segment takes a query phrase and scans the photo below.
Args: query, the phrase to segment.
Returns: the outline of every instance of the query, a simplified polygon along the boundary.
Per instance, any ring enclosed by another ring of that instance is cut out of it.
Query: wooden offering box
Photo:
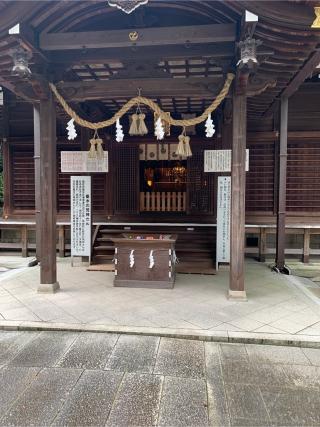
[[[160,288],[173,288],[175,280],[175,261],[176,263],[175,249],[176,235],[144,234],[123,234],[121,238],[114,238],[115,248],[115,273],[114,286],[133,287]]]

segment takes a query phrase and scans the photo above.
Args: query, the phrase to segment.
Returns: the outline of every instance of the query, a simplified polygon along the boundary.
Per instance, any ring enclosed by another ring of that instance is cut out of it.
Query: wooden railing
[[[23,257],[29,256],[29,250],[35,250],[35,243],[31,243],[28,234],[28,230],[35,230],[35,222],[29,221],[23,222],[0,221],[0,250],[20,250]],[[287,246],[285,251],[286,255],[296,255],[305,263],[309,263],[309,258],[314,256],[319,257],[320,253],[319,247],[310,244],[310,238],[314,235],[320,235],[320,225],[312,225],[302,224],[298,225],[286,226],[286,235],[303,235],[303,241],[300,248],[288,248]],[[271,259],[275,254],[275,248],[273,244],[271,247],[267,245],[267,235],[276,233],[276,226],[259,224],[261,225],[246,225],[246,233],[258,237],[257,246],[245,248],[245,253],[250,254],[256,254],[259,260],[264,262],[268,255]],[[57,249],[59,257],[64,257],[66,252],[70,250],[70,238],[66,239],[66,230],[70,229],[70,223],[57,223]],[[1,238],[1,230],[8,229],[17,230],[19,234],[16,242],[3,242]],[[96,228],[101,225],[122,227],[124,231],[132,224],[129,223],[93,223]],[[171,228],[180,227],[187,227],[195,224],[182,223],[177,224],[171,224]],[[149,223],[144,223],[140,226],[149,227],[150,231],[155,224]],[[185,193],[181,192],[183,196],[185,201]],[[211,227],[215,227],[215,224],[210,224]],[[169,197],[170,203],[173,199]],[[185,206],[185,202],[181,205],[179,206]],[[158,193],[148,193],[152,195]],[[176,211],[178,206],[176,202]],[[134,231],[134,225],[131,230]],[[94,233],[94,239],[97,233]]]
[[[171,212],[182,212],[186,211],[186,192],[140,192],[140,211]]]

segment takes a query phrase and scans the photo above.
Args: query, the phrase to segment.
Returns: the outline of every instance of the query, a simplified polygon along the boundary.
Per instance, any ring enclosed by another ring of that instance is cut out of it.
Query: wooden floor
[[[95,265],[90,265],[87,269],[87,271],[106,271],[113,272],[115,270],[114,265],[115,264],[93,264]]]

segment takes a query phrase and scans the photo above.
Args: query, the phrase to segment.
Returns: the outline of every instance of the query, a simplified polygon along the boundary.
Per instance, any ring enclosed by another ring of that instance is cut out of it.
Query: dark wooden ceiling
[[[129,15],[107,5],[105,0],[85,1],[0,1],[0,59],[0,84],[13,89],[18,79],[11,75],[12,61],[9,52],[19,44],[19,40],[14,36],[8,36],[8,29],[18,22],[24,25],[32,36],[33,51],[32,66],[34,70],[45,69],[54,70],[53,79],[61,78],[79,81],[111,80],[132,73],[132,63],[149,62],[153,73],[162,73],[164,78],[185,79],[191,77],[202,79],[220,75],[222,82],[227,69],[235,64],[236,42],[221,42],[211,46],[207,44],[137,48],[133,46],[127,48],[70,50],[66,51],[44,51],[39,48],[39,39],[42,35],[64,32],[127,30],[220,24],[236,24],[238,37],[241,32],[241,20],[246,9],[258,15],[259,21],[255,28],[254,37],[262,41],[260,61],[256,79],[276,79],[276,85],[257,96],[250,98],[248,102],[248,113],[251,118],[258,118],[267,112],[312,54],[320,45],[320,31],[309,28],[315,16],[313,12],[314,1],[201,1],[197,0],[181,1],[162,1],[152,0]],[[185,96],[156,98],[163,108],[173,112],[194,112],[201,111],[209,100],[185,94]],[[123,97],[110,99],[107,94],[102,94],[101,98],[107,111],[113,112],[127,100]]]

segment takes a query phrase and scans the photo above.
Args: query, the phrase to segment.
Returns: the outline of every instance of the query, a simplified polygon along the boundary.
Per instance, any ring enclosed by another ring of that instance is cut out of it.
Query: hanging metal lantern
[[[252,68],[257,65],[258,65],[257,54],[257,47],[262,44],[262,42],[253,38],[249,36],[245,40],[238,43],[238,45],[240,49],[240,59],[237,64],[238,67],[241,68],[245,67]]]
[[[132,12],[140,6],[143,5],[147,4],[149,0],[109,0],[108,2],[109,6],[118,8],[119,9],[128,14],[132,13]]]
[[[22,78],[26,78],[31,76],[31,71],[29,67],[29,61],[31,57],[31,53],[27,51],[22,48],[18,48],[18,49],[12,52],[11,55],[13,59],[14,65],[11,71],[12,75],[18,76]]]

